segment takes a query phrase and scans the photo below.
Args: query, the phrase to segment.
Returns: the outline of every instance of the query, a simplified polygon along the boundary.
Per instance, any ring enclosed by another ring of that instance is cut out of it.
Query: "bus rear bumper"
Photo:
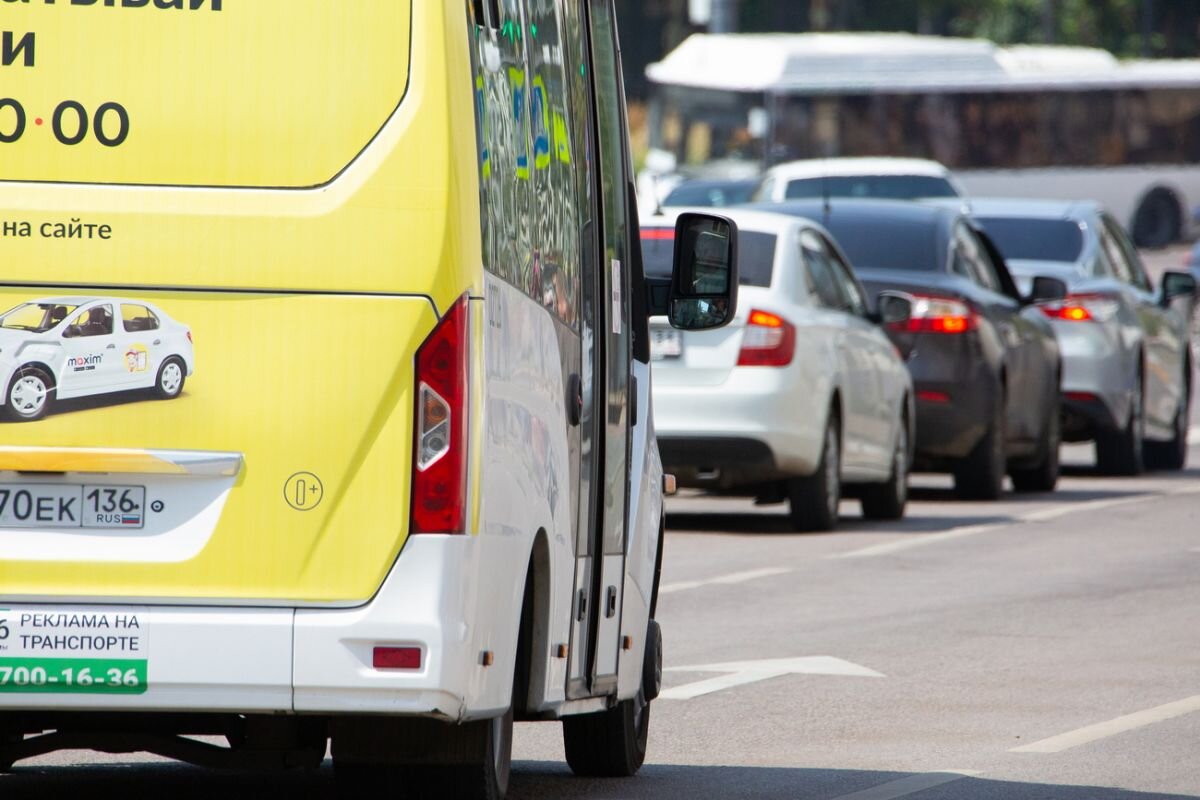
[[[50,605],[28,606],[37,613],[106,615],[110,623],[137,617],[138,651],[113,656],[123,669],[144,659],[145,684],[127,693],[110,684],[64,688],[62,673],[51,667],[54,686],[42,685],[39,691],[0,685],[0,713],[62,711],[336,715],[341,714],[402,714],[461,720],[501,715],[510,702],[516,629],[521,590],[515,588],[516,608],[498,591],[481,619],[476,594],[496,588],[480,577],[480,565],[491,564],[504,575],[501,551],[520,549],[483,543],[484,536],[421,536],[409,541],[377,595],[364,605],[343,609]],[[421,666],[413,669],[375,669],[372,658],[375,647],[418,648]],[[87,631],[87,635],[129,633],[124,629]],[[26,606],[14,604],[0,616],[19,614]],[[67,654],[58,652],[44,656],[48,665]],[[504,633],[510,626],[514,642],[507,644]],[[494,651],[492,660],[481,658],[484,650]],[[61,628],[55,635],[75,635]]]
[[[492,619],[477,619],[473,595],[482,588],[470,576],[477,574],[484,537],[458,536],[422,536],[410,538],[380,592],[367,604],[358,608],[335,610],[299,609],[295,616],[294,711],[302,713],[387,713],[429,715],[454,720],[488,717],[503,713],[511,697],[506,693],[490,704],[479,695],[485,680],[502,677],[493,673],[507,670],[507,686],[511,686],[513,652],[492,652],[491,666],[484,666],[484,655],[477,638],[482,631],[499,632],[510,619],[514,630],[518,612],[497,596]],[[420,666],[414,669],[376,669],[372,664],[375,647],[419,648]]]

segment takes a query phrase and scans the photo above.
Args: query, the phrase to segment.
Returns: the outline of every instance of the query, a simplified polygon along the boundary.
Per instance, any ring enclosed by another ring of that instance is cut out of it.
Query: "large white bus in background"
[[[676,280],[644,279],[612,0],[354,0],[193,0],[176,3],[4,3],[0,98],[0,320],[0,642],[0,768],[58,749],[145,750],[207,765],[317,767],[331,744],[338,781],[416,797],[499,799],[509,783],[513,720],[561,720],[568,763],[582,775],[631,775],[641,766],[661,668],[661,640],[654,614],[662,547],[664,479],[651,421],[648,317],[666,313],[683,329],[720,327],[736,307],[736,228],[718,216],[683,217]]]
[[[1034,46],[1000,47],[986,41],[891,34],[695,35],[646,72],[656,87],[650,115],[652,148],[672,153],[679,162],[748,159],[767,167],[794,159],[845,156],[907,156],[937,160],[954,171],[970,193],[979,196],[1024,196],[1099,200],[1146,246],[1164,245],[1187,234],[1200,198],[1200,61],[1118,61],[1106,51],[1084,48]]]

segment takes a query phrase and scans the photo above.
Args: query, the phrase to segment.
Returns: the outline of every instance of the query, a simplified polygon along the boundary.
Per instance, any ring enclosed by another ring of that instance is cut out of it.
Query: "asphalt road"
[[[867,523],[853,502],[844,503],[842,527],[830,535],[789,533],[781,508],[691,495],[672,499],[659,615],[666,637],[666,695],[654,703],[649,759],[638,778],[616,781],[576,780],[566,768],[557,723],[518,724],[511,798],[804,798],[808,800],[966,800],[1090,800],[1200,798],[1200,429],[1194,429],[1189,471],[1119,480],[1092,475],[1090,446],[1063,448],[1067,472],[1056,494],[1006,497],[998,503],[956,502],[944,476],[917,476],[908,516],[899,523]],[[210,772],[151,758],[71,752],[27,762],[0,779],[0,798],[128,795],[141,798],[334,798],[331,768],[308,774],[270,775]]]

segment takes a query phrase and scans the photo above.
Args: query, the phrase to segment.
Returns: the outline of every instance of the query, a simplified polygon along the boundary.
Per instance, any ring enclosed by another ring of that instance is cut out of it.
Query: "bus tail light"
[[[896,332],[905,333],[959,334],[977,330],[979,322],[977,314],[968,304],[960,300],[935,296],[913,295],[911,316],[908,320],[890,325],[890,329]]]
[[[765,366],[780,367],[789,365],[794,357],[796,337],[796,330],[793,325],[777,315],[759,310],[752,310],[744,330],[741,348],[737,362],[738,366]]]
[[[1114,318],[1119,313],[1119,304],[1115,299],[1099,294],[1072,294],[1060,302],[1047,304],[1040,306],[1044,314],[1051,319],[1073,322],[1105,322]]]
[[[469,303],[466,295],[453,305],[419,349],[416,356],[416,396],[411,533],[464,533],[467,477],[467,440],[469,321]]]

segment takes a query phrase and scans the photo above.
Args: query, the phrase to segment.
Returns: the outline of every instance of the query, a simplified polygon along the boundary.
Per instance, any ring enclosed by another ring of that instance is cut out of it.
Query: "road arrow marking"
[[[726,673],[717,677],[690,683],[664,690],[660,695],[661,699],[687,700],[731,688],[794,674],[809,674],[860,677],[885,677],[883,674],[860,665],[830,656],[805,657],[736,662],[666,668],[667,672],[701,672]]]

